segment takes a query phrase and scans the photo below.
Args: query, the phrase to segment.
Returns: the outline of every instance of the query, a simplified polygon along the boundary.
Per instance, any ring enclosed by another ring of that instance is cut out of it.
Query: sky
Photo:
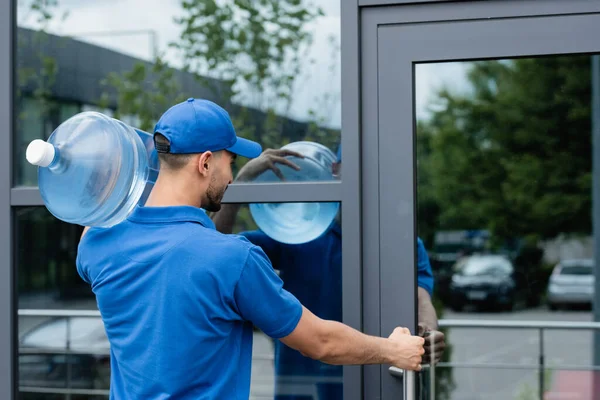
[[[73,36],[81,40],[146,60],[151,60],[153,56],[153,39],[160,53],[165,52],[167,61],[174,67],[181,66],[180,61],[173,50],[168,48],[169,43],[177,41],[181,30],[172,19],[181,14],[181,0],[59,0],[59,8],[56,13],[56,17],[47,29],[50,33]],[[315,37],[308,59],[313,58],[317,61],[313,64],[306,63],[294,91],[294,99],[288,116],[300,120],[307,120],[309,109],[318,109],[326,125],[338,129],[341,124],[341,97],[340,54],[333,52],[328,38],[333,35],[338,47],[340,43],[340,0],[312,0],[324,10],[325,16],[320,18],[308,27]],[[416,113],[418,118],[427,118],[427,104],[435,90],[445,83],[457,89],[464,88],[466,84],[464,77],[464,65],[459,63],[417,65],[416,71]],[[32,0],[20,0],[17,16],[19,26],[36,29],[40,26],[33,15],[27,12],[27,4]],[[333,99],[326,107],[320,106],[318,100],[328,93]],[[98,32],[111,33],[105,36],[91,35]],[[335,67],[332,73],[329,68],[332,64],[332,53]],[[139,31],[134,34],[118,33],[124,31]],[[66,18],[59,18],[68,10]]]

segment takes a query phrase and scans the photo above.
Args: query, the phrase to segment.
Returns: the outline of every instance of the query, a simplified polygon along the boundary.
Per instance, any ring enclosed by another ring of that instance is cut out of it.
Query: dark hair
[[[166,167],[172,170],[178,170],[182,168],[188,164],[194,154],[175,154],[158,152],[158,156],[161,166],[161,168]],[[159,133],[155,133],[154,138],[155,146],[158,148],[168,148],[170,143],[168,139],[163,135]]]

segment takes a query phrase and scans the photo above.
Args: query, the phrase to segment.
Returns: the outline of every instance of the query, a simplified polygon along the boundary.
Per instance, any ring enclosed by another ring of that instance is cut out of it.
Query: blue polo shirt
[[[204,211],[193,207],[138,207],[126,221],[109,229],[91,228],[80,243],[77,259],[77,269],[80,275],[93,288],[111,347],[111,399],[249,399],[253,324],[273,338],[285,337],[294,330],[302,314],[302,307],[298,300],[282,287],[282,283],[264,252],[239,235],[224,235],[216,231],[214,225]]]
[[[272,239],[259,230],[242,233],[248,240],[263,249],[276,269],[280,271],[280,276],[284,283],[284,288],[298,298],[305,307],[321,318],[342,321],[342,257],[341,226],[335,222],[322,236],[310,242],[298,245],[283,244]],[[299,352],[275,341],[275,369],[278,377],[283,376],[299,375],[317,377],[330,377],[326,379],[316,379],[317,382],[332,382],[331,376],[342,377],[342,367],[329,365],[304,357]],[[417,243],[417,284],[432,294],[433,288],[433,275],[427,254],[422,241],[418,238]],[[321,398],[334,399],[341,398],[341,385],[334,383],[317,383]]]

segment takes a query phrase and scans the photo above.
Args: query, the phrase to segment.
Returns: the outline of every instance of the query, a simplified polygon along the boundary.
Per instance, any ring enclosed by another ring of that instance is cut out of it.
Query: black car
[[[453,310],[460,311],[467,305],[503,310],[511,310],[515,302],[515,292],[514,268],[512,263],[507,257],[500,255],[474,255],[463,258],[456,263],[450,285],[450,305]]]

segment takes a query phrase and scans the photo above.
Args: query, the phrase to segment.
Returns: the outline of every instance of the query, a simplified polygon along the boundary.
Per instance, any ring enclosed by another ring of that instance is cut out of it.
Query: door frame
[[[416,256],[416,179],[414,97],[415,63],[600,52],[600,45],[594,38],[600,36],[600,1],[585,1],[529,0],[517,2],[501,0],[488,1],[424,3],[360,8],[360,92],[351,94],[358,95],[361,121],[363,264],[363,328],[366,333],[387,337],[396,325],[406,326],[414,333],[417,325]],[[390,376],[387,366],[364,368],[363,398],[397,399],[402,391],[402,380]],[[393,170],[394,184],[388,180]],[[347,105],[349,94],[342,99]]]

